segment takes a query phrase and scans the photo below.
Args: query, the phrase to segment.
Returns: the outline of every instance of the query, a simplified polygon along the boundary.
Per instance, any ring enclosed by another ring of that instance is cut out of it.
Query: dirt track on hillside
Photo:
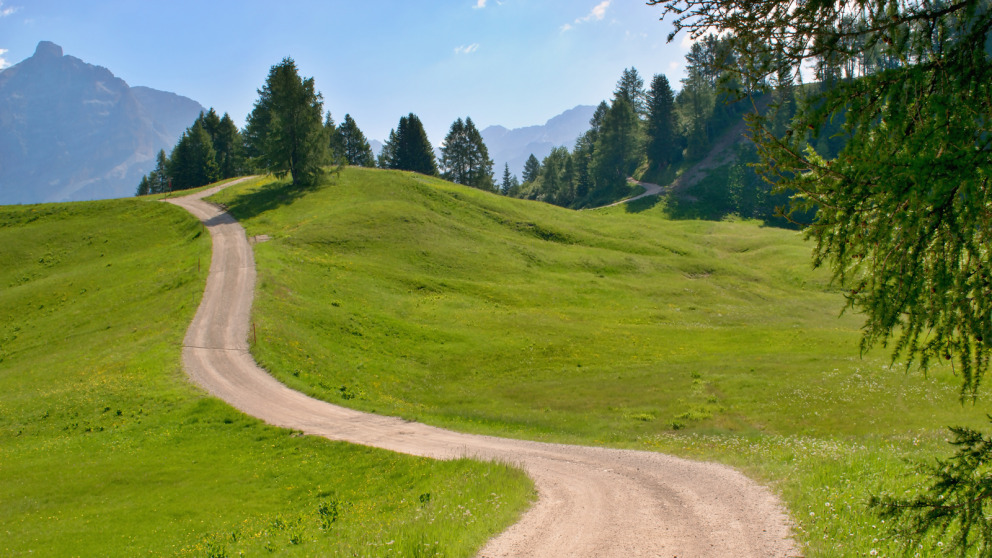
[[[187,373],[196,384],[244,412],[277,426],[297,429],[309,434],[421,456],[444,459],[468,456],[514,463],[523,468],[536,483],[539,499],[518,523],[488,543],[479,555],[486,557],[743,557],[766,558],[795,556],[788,518],[772,493],[728,466],[689,461],[657,453],[540,443],[458,433],[399,419],[363,413],[319,401],[283,386],[254,363],[247,342],[255,278],[252,250],[242,227],[226,212],[199,199],[213,194],[216,189],[169,201],[191,212],[208,226],[213,239],[213,255],[204,297],[184,340],[183,359]]]

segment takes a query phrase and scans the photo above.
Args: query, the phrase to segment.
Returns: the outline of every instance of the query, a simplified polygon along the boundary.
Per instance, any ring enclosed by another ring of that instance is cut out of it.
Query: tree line
[[[290,177],[295,186],[313,185],[327,167],[347,165],[411,171],[490,191],[496,191],[491,160],[480,133],[470,118],[458,119],[453,123],[437,158],[420,119],[412,113],[400,118],[398,127],[392,130],[379,156],[375,157],[367,139],[350,114],[346,114],[340,125],[336,125],[330,112],[323,115],[323,99],[312,78],[302,78],[293,59],[285,58],[282,62],[272,67],[243,131],[239,131],[227,113],[220,119],[213,109],[201,114],[183,134],[168,156],[163,149],[158,153],[156,168],[142,179],[137,189],[138,196],[199,187],[220,180],[253,172],[266,172]]]

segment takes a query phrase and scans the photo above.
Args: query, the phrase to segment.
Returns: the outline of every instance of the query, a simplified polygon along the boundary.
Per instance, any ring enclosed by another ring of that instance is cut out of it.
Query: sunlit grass
[[[810,270],[810,249],[799,233],[742,222],[670,221],[662,204],[578,212],[498,197],[412,174],[348,168],[318,188],[302,193],[281,182],[232,189],[218,196],[253,234],[269,234],[274,240],[256,247],[260,278],[254,314],[259,336],[255,356],[285,383],[332,402],[463,430],[524,438],[652,449],[731,463],[772,486],[787,502],[809,556],[891,555],[896,545],[884,539],[864,504],[870,493],[914,483],[913,468],[904,460],[944,454],[945,424],[983,425],[986,403],[960,405],[958,380],[948,368],[925,375],[891,365],[885,352],[858,355],[859,316],[839,314],[844,301],[825,272]]]
[[[531,484],[520,472],[504,465],[465,461],[439,462],[307,437],[248,418],[190,385],[180,366],[181,341],[200,299],[209,263],[209,239],[201,224],[179,208],[149,201],[123,200],[0,208],[0,556],[269,555],[413,555],[471,556],[488,538],[508,526],[532,496]]]

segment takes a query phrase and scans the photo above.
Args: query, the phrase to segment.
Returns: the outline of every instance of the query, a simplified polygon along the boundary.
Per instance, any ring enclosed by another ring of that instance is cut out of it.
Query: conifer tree
[[[384,169],[390,169],[394,168],[394,163],[396,155],[396,149],[398,142],[398,138],[395,129],[392,129],[377,159],[377,167]]]
[[[325,133],[328,138],[328,159],[334,164],[345,161],[344,138],[334,121],[330,112],[328,110],[325,117],[324,126]]]
[[[625,68],[614,92],[616,98],[623,98],[631,107],[638,117],[647,113],[646,96],[644,89],[644,83],[635,67]]]
[[[183,134],[169,158],[168,176],[171,178],[173,191],[198,187],[217,181],[219,177],[219,170],[216,163],[216,155],[209,135],[199,120]]]
[[[479,132],[470,118],[466,118],[464,122],[459,117],[451,126],[441,149],[441,166],[444,170],[443,177],[453,182],[489,191],[495,191],[492,171],[493,161],[489,158],[488,151]]]
[[[342,140],[344,157],[349,165],[367,167],[371,167],[375,166],[375,159],[370,146],[363,133],[359,128],[350,114],[346,114],[343,123],[337,128]]]
[[[532,183],[539,177],[541,170],[541,162],[531,153],[527,160],[526,160],[522,176],[524,183]]]
[[[391,152],[388,161],[388,168],[411,171],[434,176],[439,174],[433,149],[420,120],[415,114],[411,113],[407,116],[401,117],[396,132],[394,145],[390,147]]]
[[[327,162],[327,141],[322,122],[322,95],[315,90],[313,78],[301,79],[294,61],[287,57],[280,63],[272,67],[248,120],[245,132],[246,146],[249,154],[259,167],[280,176],[290,175],[295,186],[313,184],[321,173],[321,166]]]
[[[613,188],[622,186],[637,167],[643,152],[641,146],[640,122],[633,108],[624,96],[617,95],[604,117],[595,144],[589,167],[596,189]]]
[[[507,195],[519,185],[519,181],[515,175],[511,175],[508,163],[505,163],[504,170],[500,186],[500,190],[502,194]]]
[[[228,113],[224,113],[212,138],[217,160],[220,178],[224,179],[238,176],[244,173],[244,167],[243,140],[240,132]]]
[[[674,108],[674,96],[666,76],[658,74],[654,76],[648,95],[648,117],[646,125],[646,156],[652,168],[658,170],[662,170],[675,161],[679,143],[676,130],[676,122]]]

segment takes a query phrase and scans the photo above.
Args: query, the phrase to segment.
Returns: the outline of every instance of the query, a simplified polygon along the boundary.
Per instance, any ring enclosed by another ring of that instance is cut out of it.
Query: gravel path
[[[196,384],[244,412],[277,426],[297,429],[309,434],[421,456],[444,459],[468,456],[520,465],[536,483],[539,498],[521,520],[482,548],[481,557],[743,557],[768,558],[796,556],[787,515],[772,493],[730,467],[681,459],[657,453],[539,443],[459,433],[394,418],[363,413],[317,400],[284,386],[255,364],[247,343],[255,278],[253,254],[242,227],[226,211],[201,200],[220,188],[168,201],[188,210],[207,225],[213,240],[212,261],[204,297],[184,340],[183,359],[187,373]]]

